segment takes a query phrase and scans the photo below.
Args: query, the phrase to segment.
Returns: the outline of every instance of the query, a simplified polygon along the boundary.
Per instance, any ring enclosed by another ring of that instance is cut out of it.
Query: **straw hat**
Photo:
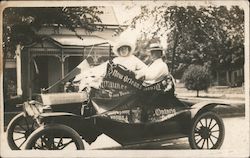
[[[150,43],[149,50],[151,51],[158,50],[163,51],[163,49],[161,45],[157,43],[152,43],[151,45]]]
[[[118,49],[122,47],[122,46],[126,46],[130,47],[130,51],[128,55],[127,56],[131,55],[131,53],[132,55],[135,49],[135,45],[130,42],[126,41],[120,41],[116,43],[113,48],[113,51],[115,55],[120,56],[119,51],[118,53]]]

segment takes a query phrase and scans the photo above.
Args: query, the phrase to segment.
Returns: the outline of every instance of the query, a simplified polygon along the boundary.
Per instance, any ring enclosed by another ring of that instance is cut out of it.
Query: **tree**
[[[199,91],[202,90],[207,90],[210,84],[210,76],[208,70],[206,68],[199,65],[190,65],[186,71],[185,71],[183,75],[182,80],[184,82],[185,86],[188,90],[196,90],[197,92],[197,97],[199,97]]]
[[[102,30],[104,26],[96,25],[101,23],[101,20],[98,16],[103,13],[98,7],[88,7],[14,7],[6,8],[3,12],[3,56],[4,60],[9,57],[14,58],[17,45],[23,46],[30,44],[34,42],[38,42],[44,37],[36,33],[44,26],[59,27],[64,27],[74,32],[77,37],[82,38],[76,33],[76,28],[80,27],[85,29],[90,32],[97,30]],[[4,83],[4,89],[6,90],[7,83]],[[5,62],[3,62],[3,71],[5,68]],[[4,72],[4,76],[6,77],[5,71]]]
[[[95,24],[102,22],[98,16],[104,12],[99,11],[97,7],[31,7],[33,8],[27,7],[14,7],[10,8],[6,8],[3,13],[3,43],[4,55],[9,51],[13,53],[17,44],[25,45],[37,41],[43,38],[35,33],[44,26],[61,27],[63,26],[72,31],[80,38],[76,32],[76,28],[81,27],[91,32],[103,28],[103,27]]]
[[[173,67],[179,72],[178,68],[185,68],[191,64],[197,64],[210,65],[211,71],[220,70],[236,69],[244,65],[244,50],[243,52],[244,44],[244,15],[243,10],[238,7],[239,6],[234,6],[229,9],[225,6],[213,7],[215,6],[203,7],[197,8],[193,6],[181,7],[174,6],[168,8],[165,13],[166,21],[169,21],[170,25],[175,26],[175,32],[170,33],[170,37],[168,40],[170,45],[168,54],[173,54],[172,58],[176,59],[177,62],[175,62]],[[175,47],[176,40],[179,46]],[[177,52],[174,54],[170,52],[176,51]],[[182,67],[184,63],[185,67]]]
[[[136,16],[132,22],[132,26],[135,26],[143,21],[147,21],[146,19],[153,19],[152,22],[155,29],[151,29],[150,34],[157,36],[161,36],[165,34],[168,45],[167,52],[167,57],[171,63],[171,70],[175,77],[180,78],[185,69],[191,64],[207,65],[212,72],[219,70],[233,70],[244,66],[244,10],[237,6],[228,7],[224,6],[208,6],[204,7],[188,6],[167,6],[156,6],[152,8],[152,6],[143,6],[140,15]]]

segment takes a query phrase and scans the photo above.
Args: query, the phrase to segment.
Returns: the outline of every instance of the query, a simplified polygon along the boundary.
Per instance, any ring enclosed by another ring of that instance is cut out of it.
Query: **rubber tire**
[[[188,140],[189,140],[190,147],[193,149],[199,149],[199,148],[196,144],[195,140],[194,139],[194,130],[196,126],[197,123],[203,118],[207,116],[209,116],[209,118],[213,118],[217,123],[219,127],[220,131],[219,137],[216,143],[213,147],[212,149],[220,149],[220,148],[222,145],[224,140],[225,134],[225,129],[223,121],[220,116],[213,112],[209,111],[210,112],[205,112],[196,116],[193,121],[191,130],[189,134]]]
[[[76,145],[78,151],[79,150],[84,150],[84,145],[80,135],[73,129],[72,128],[65,125],[59,124],[47,124],[49,125],[42,126],[35,130],[28,138],[25,145],[25,150],[31,150],[33,146],[32,145],[40,136],[50,131],[54,131],[58,130],[63,131],[69,134],[70,136],[74,141]]]
[[[13,139],[13,136],[14,130],[18,122],[25,118],[23,111],[22,113],[16,115],[10,122],[7,127],[6,134],[7,132],[7,140],[9,147],[13,150],[20,150],[20,148],[18,147]]]

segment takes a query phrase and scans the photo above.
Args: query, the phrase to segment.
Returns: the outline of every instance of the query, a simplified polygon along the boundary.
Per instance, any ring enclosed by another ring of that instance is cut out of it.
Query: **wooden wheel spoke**
[[[210,136],[209,139],[211,142],[214,147],[214,144]]]
[[[208,126],[209,130],[213,119],[211,118]]]
[[[194,131],[196,133],[200,133],[198,132],[201,130],[196,127]]]
[[[56,147],[55,143],[50,144],[52,145],[52,149],[56,149],[57,145]]]
[[[217,139],[219,138],[211,134],[211,136]]]
[[[25,131],[26,131],[28,130],[23,127],[23,126],[18,123],[17,125],[23,129]]]
[[[209,149],[209,143],[208,138],[206,139],[207,145],[207,149]]]
[[[25,136],[20,137],[13,140],[15,141],[25,138]]]
[[[202,144],[201,148],[203,148],[206,140],[205,138]]]
[[[72,140],[67,143],[63,144],[62,143],[63,147],[60,149],[63,149],[71,143],[75,141]]]
[[[199,122],[204,128],[204,126],[201,120]]]
[[[62,143],[63,138],[61,136],[60,139],[57,145],[58,149],[59,147]]]
[[[220,132],[220,130],[213,130],[215,131],[211,131],[211,133],[218,132]]]
[[[210,128],[209,129],[211,130],[218,124],[216,123]]]
[[[25,139],[18,147],[20,148],[26,141],[28,139]]]
[[[13,131],[13,133],[25,134],[25,132],[21,131]]]
[[[47,137],[42,137],[41,140],[42,147],[46,147],[49,148],[50,146],[49,141]]]
[[[37,147],[37,149],[42,149],[43,143],[44,142],[41,142],[41,146],[37,143],[35,143],[35,147]]]
[[[202,140],[203,140],[202,136],[197,143],[198,145],[201,141]]]

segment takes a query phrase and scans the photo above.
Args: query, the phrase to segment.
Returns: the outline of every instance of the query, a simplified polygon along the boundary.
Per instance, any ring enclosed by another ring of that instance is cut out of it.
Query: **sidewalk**
[[[245,98],[245,95],[243,94],[225,94],[209,93],[201,93],[200,92],[199,97],[196,97],[196,94],[192,93],[180,93],[176,92],[177,96],[186,97],[199,98],[205,98],[220,99],[238,100],[243,100],[244,102]]]
[[[196,97],[196,93],[192,93],[188,92],[190,93],[177,93],[177,98],[179,98],[194,102],[195,103],[201,102],[203,101],[207,101],[222,102],[226,104],[228,104],[231,106],[217,106],[215,109],[216,112],[223,117],[232,117],[245,116],[245,95],[243,94],[224,94],[208,93],[204,93],[204,92],[199,94],[199,97]]]

